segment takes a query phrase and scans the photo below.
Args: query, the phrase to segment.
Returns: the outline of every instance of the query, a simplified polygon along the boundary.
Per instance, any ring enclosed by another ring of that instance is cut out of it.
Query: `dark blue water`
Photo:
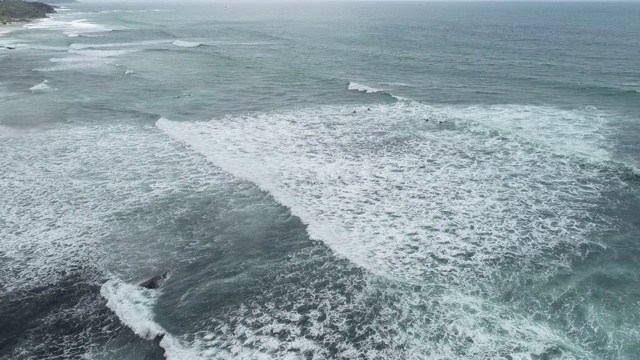
[[[635,359],[640,351],[640,242],[640,49],[640,6],[633,3],[353,3],[223,4],[70,4],[49,19],[1,28],[0,47],[0,358],[180,359]],[[144,289],[137,284],[164,272],[169,278],[159,289]]]

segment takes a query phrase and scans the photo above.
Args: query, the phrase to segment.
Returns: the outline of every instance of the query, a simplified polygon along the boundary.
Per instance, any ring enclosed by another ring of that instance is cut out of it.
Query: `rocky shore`
[[[18,22],[27,22],[36,19],[47,17],[47,14],[56,12],[53,6],[39,2],[28,2],[21,0],[0,0],[0,24],[5,25]]]
[[[3,25],[7,25],[17,23],[30,22],[34,20],[34,18],[10,18],[12,19],[0,21],[0,24]]]

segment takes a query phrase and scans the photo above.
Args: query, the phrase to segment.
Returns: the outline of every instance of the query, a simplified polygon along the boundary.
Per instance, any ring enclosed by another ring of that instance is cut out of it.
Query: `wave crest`
[[[384,91],[379,89],[374,88],[354,82],[349,82],[348,86],[348,90],[353,90],[368,93],[376,93]]]
[[[401,101],[408,101],[409,99],[395,95],[386,91],[386,90],[376,88],[361,84],[354,82],[349,82],[347,89],[351,91],[356,91],[363,92],[369,94],[381,93],[390,96],[395,99]]]
[[[136,285],[128,284],[116,279],[111,279],[102,286],[100,291],[102,296],[107,300],[106,306],[114,312],[119,319],[137,335],[146,339],[153,340],[161,336],[160,346],[165,350],[165,357],[170,360],[192,359],[197,360],[202,358],[197,351],[187,348],[175,337],[169,333],[159,324],[155,322],[153,309],[158,299],[159,291],[146,289]]]
[[[203,45],[202,43],[198,42],[192,42],[181,40],[176,40],[172,43],[174,46],[188,48],[193,48],[198,47]]]
[[[31,93],[40,92],[44,92],[52,90],[48,84],[48,80],[45,80],[39,84],[33,86],[29,89],[33,92]]]

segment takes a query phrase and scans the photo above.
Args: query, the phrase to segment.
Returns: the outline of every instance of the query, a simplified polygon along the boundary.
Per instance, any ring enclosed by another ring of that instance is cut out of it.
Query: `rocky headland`
[[[5,25],[11,23],[29,21],[36,19],[47,17],[47,14],[56,12],[53,6],[40,2],[29,2],[21,0],[0,0],[0,24]]]

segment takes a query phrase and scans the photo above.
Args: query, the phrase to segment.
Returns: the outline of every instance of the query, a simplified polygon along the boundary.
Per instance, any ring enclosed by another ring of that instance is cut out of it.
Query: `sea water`
[[[8,26],[0,41],[0,359],[6,359],[598,359],[637,359],[640,347],[640,5],[632,3],[299,3],[134,4],[82,3],[66,5],[48,19]],[[137,284],[168,271],[168,281],[159,289],[144,289]]]

